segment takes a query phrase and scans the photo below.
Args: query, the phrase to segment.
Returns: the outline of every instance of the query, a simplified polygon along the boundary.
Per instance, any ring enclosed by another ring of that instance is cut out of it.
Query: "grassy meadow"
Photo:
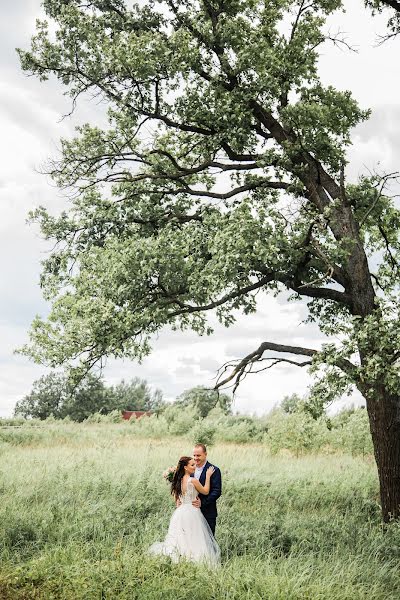
[[[400,595],[400,527],[395,523],[384,533],[380,524],[376,470],[372,457],[358,458],[339,453],[314,455],[296,458],[288,453],[272,456],[265,444],[218,444],[209,451],[209,458],[221,467],[223,475],[223,495],[219,502],[217,538],[222,550],[222,567],[215,571],[189,563],[173,564],[168,559],[152,558],[145,554],[150,544],[164,537],[174,507],[161,473],[183,454],[191,451],[191,443],[185,438],[139,439],[129,424],[62,424],[41,427],[0,428],[0,596],[1,600],[39,599],[48,600],[139,600],[350,599],[398,599]]]

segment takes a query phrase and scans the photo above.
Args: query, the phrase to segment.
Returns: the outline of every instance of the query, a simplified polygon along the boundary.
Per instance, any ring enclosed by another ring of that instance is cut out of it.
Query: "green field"
[[[266,445],[217,444],[209,453],[210,459],[220,466],[223,474],[224,491],[219,503],[220,516],[216,536],[222,551],[222,567],[216,571],[195,567],[191,563],[171,564],[169,560],[150,558],[145,554],[149,545],[165,535],[173,504],[161,475],[164,468],[174,464],[180,455],[191,451],[191,443],[186,439],[146,440],[135,438],[134,427],[122,424],[69,424],[0,429],[1,476],[0,531],[1,556],[0,569],[0,599],[137,600],[288,599],[398,599],[400,595],[400,529],[395,523],[386,533],[381,530],[375,467],[372,459],[332,454],[296,458],[289,455],[271,456]]]

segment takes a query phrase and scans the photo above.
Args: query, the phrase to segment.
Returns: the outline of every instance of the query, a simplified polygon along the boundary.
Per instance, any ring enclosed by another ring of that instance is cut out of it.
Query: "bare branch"
[[[320,351],[313,349],[274,343],[270,342],[263,342],[258,349],[241,359],[230,374],[221,381],[217,380],[215,389],[220,388],[235,379],[234,392],[242,380],[251,371],[254,364],[266,360],[270,360],[274,363],[268,367],[284,362],[301,367],[310,365],[313,361],[307,361],[299,362],[288,359],[281,359],[274,357],[263,357],[264,352],[268,350],[270,351],[297,355],[313,357],[321,353]],[[345,358],[338,358],[336,366],[348,374],[355,375],[356,370],[356,366]],[[233,367],[233,362],[224,365],[224,373],[229,367]]]
[[[239,362],[230,375],[221,381],[217,381],[215,388],[217,389],[225,385],[234,379],[235,379],[235,390],[245,375],[247,370],[255,363],[263,360],[262,356],[266,350],[269,350],[277,352],[282,352],[299,355],[313,356],[319,352],[316,350],[267,342],[265,342],[260,345],[258,349],[245,357],[241,360]]]

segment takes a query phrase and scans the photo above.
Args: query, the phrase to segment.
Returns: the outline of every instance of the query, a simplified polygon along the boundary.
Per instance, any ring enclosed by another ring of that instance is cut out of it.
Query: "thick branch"
[[[316,281],[303,284],[297,280],[294,280],[293,274],[287,276],[276,274],[275,280],[278,281],[301,296],[305,296],[330,300],[347,306],[350,308],[352,304],[352,298],[350,294],[332,288],[322,287],[318,287],[314,284],[324,281],[330,276],[335,279],[333,276],[332,269],[329,272],[324,274],[318,282]],[[257,266],[262,273],[267,273],[267,270],[261,266]]]
[[[270,189],[285,190],[289,187],[289,184],[283,182],[267,181],[261,181],[256,183],[240,186],[225,193],[220,193],[208,191],[196,190],[188,187],[183,189],[171,190],[167,193],[177,194],[178,193],[183,193],[199,197],[205,197],[222,200],[227,200],[239,194],[257,189],[262,187]]]
[[[204,171],[209,168],[215,168],[222,171],[259,169],[260,168],[258,164],[254,162],[249,164],[231,163],[224,163],[214,160],[210,160],[193,167],[187,167],[180,165],[174,156],[168,151],[161,149],[154,149],[149,152],[148,156],[154,154],[164,156],[167,158],[178,171],[185,175],[192,175]]]
[[[217,389],[225,385],[235,379],[234,391],[236,389],[245,375],[252,367],[254,363],[262,361],[264,352],[268,350],[270,351],[312,357],[320,353],[318,350],[307,348],[274,343],[270,342],[263,342],[258,349],[241,359],[230,375],[221,381],[218,381],[215,387]],[[346,359],[339,357],[335,365],[347,374],[351,374],[354,378],[356,371],[356,366]],[[301,367],[311,364],[312,361],[307,361],[300,363],[283,359],[276,359],[276,365],[280,362],[289,362]]]
[[[350,307],[352,302],[352,299],[350,295],[344,292],[330,288],[322,287],[316,287],[310,286],[306,284],[297,286],[286,282],[289,287],[298,294],[314,298],[319,298],[331,300],[335,302],[346,305]]]
[[[262,287],[267,284],[273,282],[275,275],[272,273],[264,277],[255,283],[238,289],[227,294],[218,300],[208,303],[210,304],[195,306],[187,304],[174,297],[174,302],[182,309],[168,314],[169,319],[179,316],[186,313],[192,313],[205,311],[214,309],[240,296],[243,296]]]
[[[244,357],[237,365],[229,376],[220,381],[218,381],[215,387],[217,389],[225,385],[235,379],[235,384],[234,391],[237,388],[241,380],[246,375],[246,369],[250,367],[255,363],[261,361],[264,353],[267,350],[278,352],[283,352],[298,355],[313,356],[319,352],[317,350],[305,348],[272,343],[270,342],[265,342],[260,345],[258,349]]]

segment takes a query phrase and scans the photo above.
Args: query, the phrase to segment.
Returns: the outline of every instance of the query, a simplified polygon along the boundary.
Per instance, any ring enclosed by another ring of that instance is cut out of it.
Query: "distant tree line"
[[[158,389],[153,390],[146,381],[136,377],[129,381],[123,380],[115,386],[107,386],[102,379],[91,374],[81,381],[78,386],[74,386],[63,373],[50,373],[35,381],[31,392],[17,403],[14,412],[15,417],[34,418],[43,420],[51,416],[58,419],[68,418],[80,422],[97,413],[106,415],[113,411],[131,410],[158,411],[164,404],[162,392]]]
[[[164,402],[160,390],[153,390],[145,380],[135,378],[128,382],[122,381],[114,386],[108,386],[100,379],[90,375],[76,388],[72,387],[65,375],[52,373],[36,381],[31,392],[16,404],[15,417],[23,417],[22,424],[29,424],[33,422],[25,419],[46,419],[50,417],[90,423],[99,422],[109,423],[121,421],[120,411],[124,409],[154,411],[153,415],[145,419],[131,420],[134,436],[159,439],[182,436],[193,442],[200,442],[210,445],[216,442],[251,443],[265,443],[273,454],[283,451],[288,451],[296,456],[308,453],[342,451],[356,455],[370,455],[372,450],[367,411],[361,408],[347,407],[331,416],[319,405],[314,404],[311,397],[302,397],[297,394],[288,395],[266,415],[260,417],[233,413],[231,396],[200,386],[186,390],[173,402]]]
[[[129,381],[123,380],[115,386],[107,386],[102,379],[89,373],[77,386],[72,383],[64,373],[57,373],[53,372],[40,378],[33,383],[32,391],[16,404],[14,412],[15,417],[44,420],[51,416],[57,419],[69,418],[74,421],[81,422],[95,415],[106,415],[115,411],[152,411],[158,414],[163,410],[173,421],[175,413],[180,413],[190,420],[204,419],[216,407],[224,414],[231,414],[231,408],[232,398],[226,394],[215,391],[201,386],[195,387],[184,392],[172,403],[166,403],[163,399],[163,395],[160,389],[153,390],[146,380],[136,377]]]
[[[309,398],[303,398],[296,394],[284,398],[280,405],[275,407],[267,414],[261,417],[239,414],[233,414],[229,403],[215,403],[212,393],[201,388],[192,388],[175,402],[166,404],[157,416],[131,421],[136,437],[165,439],[169,437],[182,436],[196,443],[200,442],[211,446],[214,442],[253,443],[265,444],[273,455],[286,450],[295,456],[312,453],[344,452],[349,454],[364,456],[373,454],[367,411],[363,408],[347,407],[332,415],[328,415],[325,410],[319,412]],[[209,398],[207,414],[202,416],[199,397]],[[107,421],[109,417],[100,417],[100,420]]]

